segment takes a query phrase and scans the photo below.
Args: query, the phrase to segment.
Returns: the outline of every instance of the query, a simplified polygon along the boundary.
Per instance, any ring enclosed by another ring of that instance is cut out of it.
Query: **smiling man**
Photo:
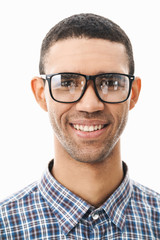
[[[120,145],[120,137],[126,125],[129,111],[134,107],[138,99],[141,87],[141,79],[134,76],[134,63],[131,43],[124,31],[117,25],[106,18],[92,14],[78,14],[65,19],[52,28],[43,40],[40,61],[40,75],[32,79],[31,86],[36,99],[39,104],[49,115],[50,120],[54,135],[55,158],[49,164],[47,169],[40,181],[33,184],[1,203],[0,214],[0,233],[1,239],[131,239],[160,239],[160,195],[133,181],[129,177],[127,165],[121,160]]]

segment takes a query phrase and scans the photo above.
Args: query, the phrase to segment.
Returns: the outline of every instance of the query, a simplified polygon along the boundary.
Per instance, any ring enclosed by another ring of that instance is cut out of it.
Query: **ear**
[[[46,100],[45,95],[45,89],[44,80],[43,82],[42,78],[38,77],[34,77],[31,81],[31,87],[36,100],[40,106],[41,106],[43,110],[48,111],[47,108]]]
[[[138,100],[141,89],[141,79],[138,77],[136,77],[134,81],[133,81],[131,93],[130,104],[130,110],[134,108]]]

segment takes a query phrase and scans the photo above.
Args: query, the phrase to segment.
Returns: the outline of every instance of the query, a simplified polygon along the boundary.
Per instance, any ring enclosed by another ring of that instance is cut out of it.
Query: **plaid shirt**
[[[60,239],[63,240],[67,239],[71,240],[92,239],[96,240],[115,239],[119,240],[123,239],[128,240],[132,239],[139,240],[147,240],[160,239],[160,195],[145,187],[130,180],[128,173],[127,167],[124,163],[125,172],[125,176],[121,184],[102,206],[96,209],[80,198],[68,190],[55,180],[51,174],[49,169],[45,172],[42,178],[39,182],[34,183],[8,199],[0,203],[0,240],[29,240],[33,239],[40,240],[40,239],[47,240],[56,240]],[[49,165],[50,170],[53,165],[53,161]]]

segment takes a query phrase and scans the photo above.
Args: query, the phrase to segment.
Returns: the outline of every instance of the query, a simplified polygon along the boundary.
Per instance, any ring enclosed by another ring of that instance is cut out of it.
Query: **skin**
[[[92,81],[89,81],[87,89],[81,100],[77,103],[67,104],[55,102],[50,96],[49,91],[48,84],[44,85],[42,79],[38,77],[34,77],[31,82],[32,89],[36,99],[39,104],[44,110],[48,112],[50,120],[54,133],[54,145],[55,151],[54,166],[52,170],[53,176],[63,185],[77,195],[92,205],[96,207],[100,206],[115,190],[120,184],[123,179],[123,172],[120,148],[120,137],[126,125],[129,111],[134,107],[138,99],[141,87],[141,81],[138,76],[133,83],[131,96],[126,102],[118,104],[109,104],[101,102],[95,94]],[[51,46],[46,56],[45,67],[46,74],[65,72],[72,72],[90,75],[95,75],[101,73],[114,72],[127,74],[129,73],[127,56],[125,48],[122,44],[100,39],[79,39],[73,38],[60,41]],[[73,124],[85,125],[89,126],[94,125],[104,124],[107,126],[101,130],[89,133],[77,130],[73,128]]]

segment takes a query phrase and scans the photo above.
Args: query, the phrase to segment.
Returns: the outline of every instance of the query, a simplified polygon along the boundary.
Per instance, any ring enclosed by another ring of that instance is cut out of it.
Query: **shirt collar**
[[[56,180],[51,174],[48,168],[47,170],[42,177],[42,178],[39,184],[39,188],[41,193],[43,197],[48,203],[53,212],[57,219],[62,229],[66,235],[71,231],[80,220],[90,207],[90,205],[67,189],[58,182]],[[49,165],[50,170],[51,169],[53,165],[53,161],[51,161]]]
[[[93,209],[93,207],[83,200],[71,192],[59,183],[51,174],[49,169],[52,169],[53,165],[53,161],[49,162],[49,167],[44,174],[39,184],[39,188],[41,193],[43,197],[47,202],[49,206],[52,210],[58,221],[61,227],[66,236],[76,225],[87,212],[89,209]],[[123,162],[125,176],[121,184],[115,191],[100,208],[104,210],[110,219],[116,226],[122,230],[124,226],[125,222],[125,211],[129,202],[131,196],[132,190],[132,185],[129,177],[127,165]]]
[[[128,169],[127,165],[123,162],[124,176],[124,178],[122,182],[118,188],[115,191],[108,199],[103,205],[102,208],[104,209],[108,216],[115,225],[122,231],[124,227],[125,223],[125,211],[128,205],[132,194],[133,188],[132,183],[129,177]]]

